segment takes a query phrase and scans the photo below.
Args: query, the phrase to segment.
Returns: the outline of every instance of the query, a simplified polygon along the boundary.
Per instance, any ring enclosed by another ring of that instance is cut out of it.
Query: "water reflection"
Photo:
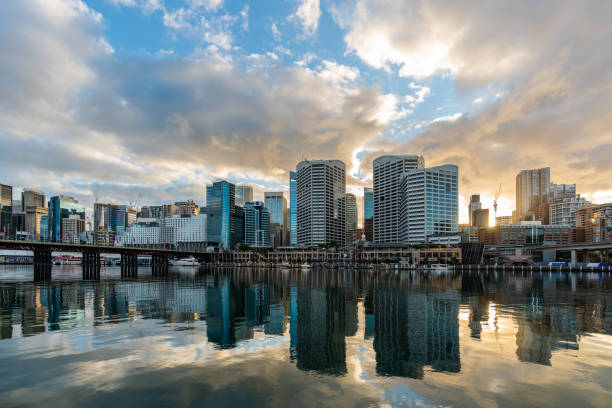
[[[211,353],[222,359],[250,351],[281,348],[286,353],[284,359],[303,373],[341,379],[358,370],[358,378],[367,378],[370,363],[372,376],[401,378],[422,383],[436,373],[457,377],[479,365],[485,366],[509,359],[524,366],[555,367],[557,353],[569,352],[584,358],[582,346],[585,335],[604,342],[597,358],[609,357],[610,337],[598,338],[612,334],[612,278],[609,274],[511,273],[457,273],[442,275],[415,273],[385,274],[353,271],[315,272],[240,269],[232,270],[184,270],[156,271],[141,269],[128,274],[117,268],[99,268],[93,272],[75,267],[56,268],[51,271],[0,267],[0,352],[17,353],[14,363],[32,358],[26,340],[61,333],[72,335],[73,343],[59,345],[61,353],[71,354],[120,343],[131,344],[148,337],[159,343],[161,335],[175,345],[190,343],[211,346]],[[465,351],[483,353],[484,361]],[[17,368],[6,365],[2,374]],[[564,367],[564,374],[570,378],[572,373]],[[496,349],[487,348],[489,344],[498,344]],[[140,322],[151,322],[144,329]],[[46,347],[38,341],[36,347]],[[171,351],[166,358],[173,359]]]

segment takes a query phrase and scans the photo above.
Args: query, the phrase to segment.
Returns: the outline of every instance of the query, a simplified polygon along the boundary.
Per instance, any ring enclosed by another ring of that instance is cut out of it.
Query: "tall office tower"
[[[482,205],[480,201],[480,195],[472,195],[470,199],[470,201],[468,209],[469,221],[469,225],[473,226],[475,225],[474,212],[481,209]]]
[[[346,231],[352,231],[357,229],[358,224],[357,203],[355,195],[350,193],[345,194],[346,205],[345,213],[346,215]]]
[[[25,189],[21,194],[21,201],[22,205],[20,210],[25,212],[28,207],[40,207],[44,208],[46,206],[45,201],[45,193],[39,190],[29,189]]]
[[[206,186],[206,201],[207,229],[208,227],[207,239],[211,242],[216,242],[226,249],[231,249],[234,239],[236,225],[234,219],[236,211],[235,200],[235,185],[224,180],[220,180]]]
[[[48,214],[48,208],[37,206],[28,206],[25,211],[25,230],[35,238],[41,238],[41,220],[43,216]]]
[[[454,232],[458,232],[458,167],[454,165],[444,165],[435,167],[423,169],[410,170],[401,177],[400,192],[401,196],[400,219],[400,239],[411,244],[425,243],[430,235]]]
[[[136,207],[128,205],[111,205],[111,217],[110,215],[111,222],[110,229],[116,233],[119,234],[123,233],[129,227],[136,222],[137,218],[137,214]]]
[[[315,160],[299,162],[296,169],[297,177],[297,223],[298,245],[313,246],[320,244],[327,244],[333,241],[341,245],[345,240],[345,195],[346,181],[345,164],[338,160]]]
[[[287,201],[284,192],[264,192],[265,206],[269,212],[270,218],[270,224],[275,226],[275,231],[272,231],[272,226],[270,232],[273,239],[271,245],[275,247],[284,246],[288,245],[288,239],[289,229],[287,226],[288,217],[287,216]]]
[[[290,171],[289,183],[290,185],[290,197],[289,220],[289,242],[290,246],[297,246],[297,175],[295,171]]]
[[[12,186],[0,184],[0,235],[8,236],[11,230],[12,218],[12,211],[13,213],[12,204]]]
[[[576,184],[559,184],[551,183],[548,198],[548,202],[552,203],[555,199],[571,198],[576,196]]]
[[[110,229],[110,214],[109,212],[110,204],[104,203],[99,203],[95,202],[94,205],[94,231],[105,230]]]
[[[269,235],[270,215],[263,202],[256,201],[258,202],[246,202],[244,208],[244,243],[256,247],[269,247],[270,245]]]
[[[400,187],[400,176],[410,170],[424,168],[424,158],[421,156],[406,155],[392,156],[387,155],[376,158],[373,163],[374,182],[373,186],[374,194],[374,212],[373,216],[374,242],[381,243],[395,243],[400,242],[399,219],[399,209],[401,204]]]
[[[72,197],[60,195],[62,196],[55,196],[50,198],[48,205],[48,211],[49,223],[48,227],[49,231],[49,240],[55,242],[60,242],[62,239],[62,220],[67,219],[72,215],[78,215],[80,219],[85,220],[85,207]]]
[[[374,194],[373,189],[368,187],[364,187],[363,208],[363,232],[367,241],[373,241],[373,225],[374,203]]]
[[[547,201],[550,187],[550,168],[540,168],[542,169],[522,170],[516,177],[516,212],[517,217],[522,218],[530,213],[534,213],[540,204]]]
[[[253,202],[253,190],[252,186],[248,185],[235,185],[235,205],[245,206],[246,202]]]
[[[478,228],[489,228],[489,209],[477,209],[473,211],[472,215],[472,219],[473,223],[472,225]]]

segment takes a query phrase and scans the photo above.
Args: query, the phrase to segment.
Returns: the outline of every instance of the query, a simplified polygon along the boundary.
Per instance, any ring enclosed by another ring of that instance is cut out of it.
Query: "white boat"
[[[307,263],[303,263],[301,266],[302,269],[311,269],[312,267],[311,265]]]
[[[200,266],[200,264],[196,259],[195,257],[191,256],[186,258],[175,260],[170,260],[169,262],[171,266]]]
[[[430,271],[440,273],[447,272],[453,267],[451,267],[446,264],[431,264],[427,269],[432,270]]]

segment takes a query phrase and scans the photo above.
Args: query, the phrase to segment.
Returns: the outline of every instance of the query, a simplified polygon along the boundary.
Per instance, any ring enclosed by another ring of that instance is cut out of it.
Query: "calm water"
[[[175,406],[548,406],[555,407],[612,406],[612,275],[541,273],[458,273],[436,276],[419,273],[313,272],[235,269],[222,271],[175,269],[163,276],[154,276],[150,269],[139,268],[137,276],[123,277],[119,268],[102,268],[96,280],[84,280],[80,266],[55,266],[50,276],[40,276],[27,266],[0,266],[0,407],[25,406],[92,407]]]

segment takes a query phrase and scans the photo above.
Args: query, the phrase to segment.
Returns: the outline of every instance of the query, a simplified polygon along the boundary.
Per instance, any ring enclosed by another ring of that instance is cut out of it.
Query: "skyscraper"
[[[60,242],[62,239],[62,220],[67,219],[72,215],[77,215],[80,219],[85,220],[85,207],[72,197],[68,196],[55,196],[50,198],[48,205],[49,229],[49,240],[55,242]]]
[[[7,237],[11,230],[12,220],[12,211],[13,213],[12,204],[12,186],[0,184],[0,234],[1,234]]]
[[[253,190],[252,186],[248,185],[235,185],[235,205],[244,206],[246,202],[253,202]]]
[[[350,193],[345,194],[346,205],[346,211],[345,209],[346,217],[346,231],[352,231],[357,229],[358,222],[357,215],[357,204],[355,195]]]
[[[454,165],[443,165],[430,168],[410,170],[401,177],[400,192],[401,196],[400,217],[400,239],[411,244],[425,243],[430,235],[454,232],[458,232],[458,167]]]
[[[136,207],[128,205],[117,205],[109,203],[94,203],[94,221],[93,228],[95,232],[100,231],[112,231],[118,234],[125,232],[130,226],[136,222],[137,218],[137,214]]]
[[[475,194],[471,196],[469,205],[468,209],[469,221],[469,225],[474,226],[475,224],[475,220],[474,213],[476,210],[480,210],[482,207],[480,200],[480,195]]]
[[[46,207],[45,200],[45,193],[39,190],[30,189],[26,189],[21,193],[22,203],[22,207],[19,211],[26,211],[28,207]]]
[[[374,241],[378,243],[396,243],[401,241],[400,236],[399,223],[400,219],[399,214],[401,202],[400,187],[400,176],[410,170],[424,168],[424,160],[423,156],[405,155],[393,156],[387,155],[376,158],[373,163],[374,189],[374,211],[373,215],[374,223]]]
[[[290,197],[289,220],[289,233],[290,237],[289,242],[290,246],[297,246],[297,175],[295,171],[291,171],[289,180],[290,188]]]
[[[231,249],[232,245],[232,239],[235,232],[235,227],[233,219],[235,215],[235,185],[224,180],[220,180],[206,186],[206,204],[207,226],[208,230],[207,239],[211,242],[217,242],[226,249]]]
[[[275,247],[288,245],[288,238],[289,230],[287,227],[287,201],[284,192],[264,192],[265,206],[269,212],[270,218],[270,224],[274,224],[277,230],[273,233],[271,228],[271,233],[273,237],[273,242],[270,243]]]
[[[537,169],[527,170],[522,170],[516,177],[516,213],[517,217],[522,218],[531,212],[534,213],[538,206],[543,202],[547,202],[550,186],[550,167]]]
[[[489,226],[489,210],[488,208],[486,209],[475,209],[472,214],[472,220],[473,224],[472,225],[478,228],[488,228]]]
[[[368,241],[373,241],[373,225],[374,203],[374,193],[372,188],[364,187],[363,210],[364,217],[363,220],[363,231],[365,235],[365,239]]]
[[[297,166],[297,223],[298,245],[312,246],[334,242],[341,245],[345,239],[345,195],[346,181],[345,164],[338,160],[315,160],[299,162]]]
[[[244,243],[256,247],[270,247],[270,241],[269,231],[270,221],[270,215],[263,202],[256,201],[258,202],[246,202],[244,209],[244,236],[245,234]]]

